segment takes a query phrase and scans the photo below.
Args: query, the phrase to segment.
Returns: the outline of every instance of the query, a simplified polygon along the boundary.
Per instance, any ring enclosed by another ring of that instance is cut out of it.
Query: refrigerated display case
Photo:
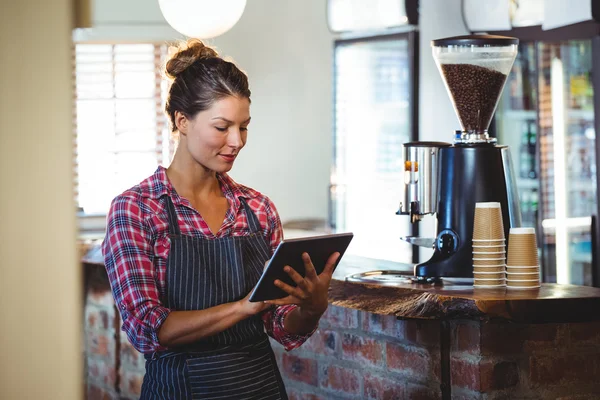
[[[596,139],[596,113],[600,100],[595,94],[600,92],[592,78],[592,71],[600,65],[595,65],[593,57],[600,57],[598,38],[586,37],[567,40],[545,40],[541,37],[536,40],[521,40],[519,52],[495,117],[495,129],[499,142],[510,146],[518,175],[518,185],[524,226],[531,226],[537,229],[543,281],[597,286],[599,267],[596,255],[598,244],[594,240],[598,235],[593,220],[599,213],[597,190],[598,143]],[[510,36],[512,32],[501,32]]]

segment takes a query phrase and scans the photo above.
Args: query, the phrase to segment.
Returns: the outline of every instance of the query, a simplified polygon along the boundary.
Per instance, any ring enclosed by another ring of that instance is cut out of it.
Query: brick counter
[[[138,399],[145,370],[145,358],[129,344],[125,334],[121,329],[121,321],[114,303],[107,276],[103,266],[99,265],[85,265],[86,269],[87,291],[85,305],[85,334],[86,354],[85,361],[87,372],[87,398],[91,400],[124,399]]]
[[[450,392],[452,399],[599,399],[600,393],[600,323],[532,324],[491,321],[454,320],[450,321],[428,320],[400,320],[393,316],[386,316],[335,306],[330,306],[315,335],[301,348],[289,353],[276,349],[277,357],[291,399],[442,399],[442,357],[449,357]]]
[[[524,302],[528,307],[520,307],[513,301],[496,299],[481,301],[432,293],[384,288],[368,288],[361,292],[346,292],[347,284],[333,280],[330,298],[332,303],[323,318],[315,335],[300,348],[286,353],[276,342],[273,346],[291,399],[442,399],[444,394],[454,399],[600,399],[600,308],[598,304],[600,297],[591,295],[581,303],[552,303],[548,306]],[[144,358],[131,347],[120,329],[120,319],[115,308],[104,266],[83,261],[86,272],[85,322],[88,399],[138,399],[144,372]],[[418,318],[405,318],[416,311]],[[568,308],[578,305],[585,308],[576,310]],[[530,322],[531,318],[538,318],[535,324]],[[552,322],[553,315],[559,319]]]

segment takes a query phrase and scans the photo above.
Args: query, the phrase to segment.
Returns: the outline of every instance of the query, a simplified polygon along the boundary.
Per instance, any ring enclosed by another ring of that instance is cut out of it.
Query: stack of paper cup
[[[535,228],[511,228],[509,232],[509,239],[507,263],[507,286],[512,289],[517,289],[540,288],[540,272],[535,231]]]
[[[506,244],[500,203],[496,202],[481,202],[476,204],[474,220],[473,241],[473,257],[474,279],[474,287],[479,288],[495,288],[504,287],[506,282],[505,276],[506,258]]]

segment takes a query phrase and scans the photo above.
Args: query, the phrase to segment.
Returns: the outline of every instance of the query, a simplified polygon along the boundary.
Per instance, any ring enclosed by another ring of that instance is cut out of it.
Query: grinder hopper
[[[500,36],[482,35],[474,35],[440,39],[432,41],[433,55],[448,92],[462,128],[462,138],[466,141],[473,142],[490,141],[487,132],[499,99],[517,54],[518,40],[514,38]]]

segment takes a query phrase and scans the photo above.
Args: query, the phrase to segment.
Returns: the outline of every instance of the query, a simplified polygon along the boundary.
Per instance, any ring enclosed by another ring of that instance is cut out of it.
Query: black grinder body
[[[472,242],[475,207],[477,202],[499,202],[501,206],[505,235],[507,239],[511,227],[521,227],[521,215],[517,190],[508,147],[485,143],[469,145],[455,145],[439,148],[438,181],[437,227],[433,256],[427,261],[416,265],[414,272],[417,277],[473,277],[473,251]]]

